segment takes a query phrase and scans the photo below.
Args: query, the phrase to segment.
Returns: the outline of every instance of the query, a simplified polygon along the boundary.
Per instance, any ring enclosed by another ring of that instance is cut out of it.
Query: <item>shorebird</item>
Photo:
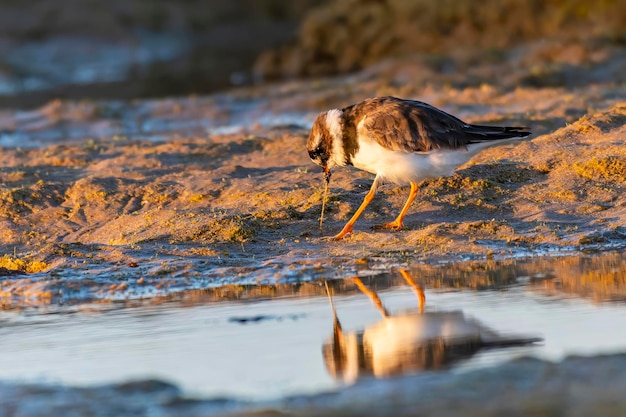
[[[418,182],[428,178],[452,175],[457,167],[467,162],[480,150],[530,135],[529,127],[491,126],[469,124],[435,107],[423,102],[392,97],[376,97],[339,109],[333,109],[320,113],[315,119],[308,139],[307,150],[312,161],[323,168],[327,187],[332,169],[336,166],[351,166],[375,174],[375,178],[361,205],[339,233],[333,238],[340,239],[353,232],[353,226],[366,207],[373,199],[377,189],[384,180],[399,185],[410,185],[410,194],[399,215],[394,221],[376,227],[397,230],[402,229],[404,217],[418,192]]]

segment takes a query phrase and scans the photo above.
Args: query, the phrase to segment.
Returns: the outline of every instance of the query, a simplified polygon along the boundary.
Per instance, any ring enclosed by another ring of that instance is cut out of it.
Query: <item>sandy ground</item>
[[[0,129],[7,145],[0,152],[0,238],[3,299],[7,303],[49,301],[62,292],[61,300],[144,297],[224,284],[293,282],[345,277],[367,268],[364,273],[425,262],[514,257],[623,247],[626,243],[626,86],[618,74],[626,74],[626,54],[622,48],[589,44],[573,52],[560,45],[561,78],[577,81],[545,86],[519,86],[520,81],[541,73],[537,56],[556,53],[557,45],[548,42],[513,51],[510,61],[469,65],[472,59],[454,61],[468,72],[436,73],[420,59],[388,62],[352,76],[245,89],[211,97],[129,102],[53,102],[32,112],[0,111]],[[421,99],[448,110],[469,122],[531,126],[534,134],[528,140],[484,151],[450,177],[428,179],[420,184],[419,194],[399,232],[372,230],[372,226],[394,219],[406,198],[409,189],[386,184],[356,225],[354,235],[339,242],[329,240],[350,217],[371,185],[372,175],[349,168],[334,171],[323,232],[319,230],[322,190],[321,170],[309,161],[306,151],[307,123],[317,111],[384,94]],[[218,120],[240,128],[236,133],[214,129],[209,122]],[[264,123],[270,113],[275,123]]]

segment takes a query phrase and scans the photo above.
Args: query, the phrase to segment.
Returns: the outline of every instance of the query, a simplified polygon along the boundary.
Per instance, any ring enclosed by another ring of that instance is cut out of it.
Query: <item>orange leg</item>
[[[340,240],[346,235],[353,232],[353,226],[358,218],[373,199],[375,195],[377,189],[381,181],[380,177],[377,176],[374,181],[369,191],[364,198],[363,202],[349,221],[345,225],[340,233],[334,236],[334,240]]]
[[[381,300],[376,293],[368,289],[358,277],[354,277],[353,280],[359,289],[370,298],[383,317],[388,317],[388,313],[384,307]]]
[[[423,290],[413,279],[409,272],[401,268],[400,272],[403,277],[412,288],[418,297],[419,302],[418,307],[420,313],[423,313],[426,299],[425,294]]]
[[[409,196],[400,213],[396,219],[392,222],[381,225],[374,227],[377,229],[384,229],[401,230],[403,226],[403,220],[411,204],[416,197],[418,192],[418,187],[416,182],[410,182],[411,188]]]

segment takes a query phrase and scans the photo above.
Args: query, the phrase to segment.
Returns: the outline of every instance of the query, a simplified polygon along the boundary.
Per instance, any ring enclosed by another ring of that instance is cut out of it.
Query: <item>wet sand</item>
[[[445,373],[420,375],[393,380],[383,387],[375,381],[350,388],[342,392],[309,397],[299,396],[272,403],[258,404],[221,398],[207,400],[191,399],[184,396],[176,386],[159,381],[148,380],[84,388],[0,384],[0,390],[6,395],[0,404],[5,410],[30,416],[89,415],[106,412],[119,416],[146,416],[155,413],[165,416],[185,415],[190,417],[211,415],[260,417],[277,416],[349,416],[364,415],[387,416],[410,416],[418,414],[428,416],[501,416],[520,412],[529,415],[559,413],[569,416],[603,415],[609,417],[623,416],[625,409],[623,401],[624,373],[614,371],[626,367],[624,355],[606,355],[595,358],[572,357],[558,363],[525,358],[516,360],[494,369],[484,369],[458,375]],[[55,405],[52,409],[46,406],[46,400]]]
[[[608,47],[595,51],[583,76],[574,65],[570,75],[578,77],[580,87],[513,87],[530,69],[516,68],[497,85],[477,80],[478,86],[454,87],[458,75],[431,75],[432,84],[424,84],[421,62],[403,61],[370,69],[356,75],[309,82],[290,82],[200,98],[126,102],[52,102],[37,111],[0,111],[1,143],[6,144],[0,155],[0,240],[3,254],[0,273],[9,277],[2,286],[5,303],[35,303],[61,295],[64,300],[137,298],[224,284],[300,282],[323,278],[342,278],[359,271],[416,263],[514,257],[620,248],[626,243],[626,146],[626,86],[609,75],[626,66],[624,50]],[[304,151],[310,121],[318,111],[382,93],[425,100],[470,122],[530,126],[534,134],[527,140],[483,151],[451,177],[423,180],[401,232],[373,231],[372,227],[395,218],[408,193],[407,187],[385,185],[356,225],[354,235],[340,242],[329,240],[350,217],[371,185],[373,175],[350,168],[335,169],[323,232],[317,225],[321,209],[322,175]],[[491,74],[511,69],[509,61],[471,69],[485,79]],[[538,54],[533,47],[516,52],[525,54],[519,62]],[[404,78],[402,86],[389,80]],[[601,70],[608,78],[597,81]]]

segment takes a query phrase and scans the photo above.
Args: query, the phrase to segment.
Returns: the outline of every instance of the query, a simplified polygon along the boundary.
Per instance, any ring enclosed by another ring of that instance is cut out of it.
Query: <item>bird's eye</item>
[[[323,150],[319,147],[312,151],[309,151],[309,155],[311,159],[315,159],[319,157],[323,154]]]

